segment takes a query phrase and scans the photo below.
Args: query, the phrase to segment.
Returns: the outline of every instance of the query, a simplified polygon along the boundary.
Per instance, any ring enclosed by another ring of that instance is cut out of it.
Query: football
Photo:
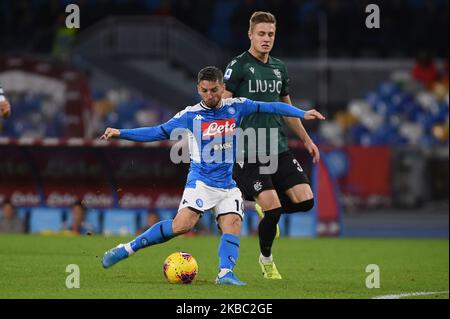
[[[191,254],[184,252],[175,252],[170,255],[165,259],[163,267],[163,273],[166,279],[170,283],[179,283],[188,284],[192,282],[196,277],[198,273],[198,265],[195,259]]]

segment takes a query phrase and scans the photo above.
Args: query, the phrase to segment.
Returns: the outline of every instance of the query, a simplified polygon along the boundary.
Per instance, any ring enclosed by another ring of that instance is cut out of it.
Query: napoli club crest
[[[203,206],[203,202],[202,199],[197,199],[196,201],[196,205],[201,208]]]

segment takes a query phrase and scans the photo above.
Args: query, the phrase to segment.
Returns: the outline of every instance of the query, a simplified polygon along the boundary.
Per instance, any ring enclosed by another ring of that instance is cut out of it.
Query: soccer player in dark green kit
[[[289,149],[287,138],[283,131],[283,121],[303,141],[306,148],[316,163],[320,158],[319,150],[307,133],[299,119],[265,114],[253,114],[242,119],[241,124],[242,129],[254,128],[258,137],[258,129],[265,128],[266,138],[266,145],[257,144],[254,148],[250,148],[247,142],[244,147],[244,160],[236,163],[233,170],[233,177],[241,190],[245,199],[256,201],[256,209],[261,218],[258,228],[261,255],[259,261],[264,278],[271,279],[282,279],[274,263],[271,250],[273,243],[278,231],[278,222],[282,213],[306,212],[313,208],[314,200],[309,180],[302,168]],[[256,12],[251,16],[248,34],[251,45],[249,50],[234,58],[228,65],[224,75],[226,90],[223,97],[244,97],[258,101],[281,101],[292,105],[289,95],[289,78],[285,64],[280,60],[269,55],[274,43],[276,28],[276,19],[270,12]],[[260,168],[265,165],[260,158],[269,155],[274,155],[278,157],[278,170],[273,174],[262,174]],[[274,152],[270,145],[274,143],[273,137],[270,133],[270,128],[275,128],[279,131],[276,137],[278,149]],[[248,159],[256,157],[256,163]]]

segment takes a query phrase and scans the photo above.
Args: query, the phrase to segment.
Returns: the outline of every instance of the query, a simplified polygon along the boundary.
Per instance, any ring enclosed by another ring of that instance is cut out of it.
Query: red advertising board
[[[344,150],[347,156],[347,166],[348,168],[344,174],[338,178],[338,184],[343,196],[344,203],[347,208],[360,207],[368,208],[373,207],[387,207],[391,205],[391,200],[392,196],[391,189],[391,149],[387,146],[373,146],[369,147],[357,146],[347,146]]]
[[[2,146],[0,149],[0,203],[8,199],[16,206],[36,206],[40,204],[40,199],[37,184],[37,180],[32,166],[29,160],[27,159],[25,151],[14,146]]]
[[[118,195],[118,203],[120,207],[127,208],[133,207],[142,208],[177,208],[179,204],[186,180],[188,164],[175,164],[171,162],[169,154],[170,150],[168,147],[159,147],[157,148],[134,148],[126,150],[115,148],[105,149],[103,153],[110,169],[115,189]]]
[[[108,172],[98,153],[95,148],[41,147],[34,147],[29,150],[30,155],[29,159],[36,168],[38,175],[44,198],[45,205],[51,207],[61,207],[70,206],[75,200],[82,200],[88,207],[110,207],[114,205],[112,189],[108,181]]]

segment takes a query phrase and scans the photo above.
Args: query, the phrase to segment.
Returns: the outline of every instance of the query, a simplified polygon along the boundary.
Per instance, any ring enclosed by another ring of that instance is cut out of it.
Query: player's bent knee
[[[176,223],[174,222],[172,227],[173,229],[174,234],[179,235],[187,233],[192,230],[194,225],[191,225],[191,223]]]
[[[172,228],[174,234],[176,235],[180,235],[188,232],[192,230],[196,224],[198,220],[197,216],[193,217],[185,214],[181,216],[177,215],[173,221]]]
[[[303,201],[293,205],[294,210],[300,212],[306,212],[310,210],[314,207],[314,198],[311,198],[311,199]]]
[[[281,207],[281,203],[275,191],[270,190],[268,191],[262,192],[256,199],[258,204],[260,205],[263,210],[263,211],[267,211],[275,209]]]
[[[240,216],[236,214],[226,214],[228,215],[221,216],[219,221],[220,227],[223,233],[230,233],[239,236],[240,234],[241,227],[241,223],[242,221]]]

